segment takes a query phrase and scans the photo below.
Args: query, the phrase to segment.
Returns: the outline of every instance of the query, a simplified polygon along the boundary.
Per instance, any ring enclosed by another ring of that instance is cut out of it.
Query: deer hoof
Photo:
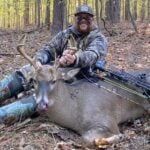
[[[106,148],[113,144],[118,142],[122,140],[123,139],[123,135],[121,134],[117,134],[119,135],[114,135],[108,138],[98,138],[94,140],[94,143],[96,147],[101,148]]]

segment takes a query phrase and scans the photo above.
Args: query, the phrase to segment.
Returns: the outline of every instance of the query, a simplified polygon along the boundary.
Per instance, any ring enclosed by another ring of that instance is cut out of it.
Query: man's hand
[[[68,66],[72,64],[74,64],[75,60],[76,60],[76,56],[73,54],[76,52],[69,50],[65,50],[63,53],[63,55],[59,60],[60,65],[64,66]]]

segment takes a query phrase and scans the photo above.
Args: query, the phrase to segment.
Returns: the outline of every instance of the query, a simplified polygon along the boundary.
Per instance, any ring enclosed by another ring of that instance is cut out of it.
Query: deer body
[[[37,83],[35,87],[37,110],[46,110],[47,114],[52,122],[54,122],[64,127],[70,128],[80,134],[83,138],[83,139],[89,143],[93,142],[96,138],[101,139],[103,144],[103,138],[108,138],[106,143],[111,140],[109,137],[120,134],[118,124],[130,119],[135,118],[141,116],[145,112],[145,108],[148,109],[150,108],[150,103],[146,100],[141,100],[134,95],[126,93],[122,96],[114,93],[114,91],[119,91],[120,89],[99,79],[98,83],[100,87],[85,80],[86,79],[76,81],[69,84],[64,81],[74,77],[80,70],[79,68],[72,69],[66,68],[59,68],[59,64],[56,63],[52,66],[44,65],[40,68],[37,67],[35,61],[32,59],[25,53],[23,44],[24,38],[22,38],[20,44],[17,48],[20,53],[33,65],[34,69],[34,73],[33,77]],[[145,73],[148,74],[147,79],[150,80],[150,69],[143,72]],[[135,72],[137,74],[142,72]]]
[[[60,79],[56,84],[54,89],[49,93],[49,101],[54,101],[53,105],[47,109],[47,114],[49,117],[50,121],[54,122],[60,125],[74,130],[81,135],[82,135],[85,141],[92,142],[96,138],[100,138],[107,137],[111,136],[115,134],[119,134],[118,124],[132,118],[140,117],[144,112],[144,108],[141,106],[121,97],[110,92],[103,88],[104,87],[99,88],[95,85],[90,83],[85,80],[76,81],[75,83],[71,84],[66,83]],[[99,84],[102,85],[104,81],[99,81]]]

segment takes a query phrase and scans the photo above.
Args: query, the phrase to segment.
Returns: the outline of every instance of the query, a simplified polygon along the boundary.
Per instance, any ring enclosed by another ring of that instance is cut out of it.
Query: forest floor
[[[29,118],[23,122],[18,122],[10,126],[2,124],[0,126],[0,150],[55,150],[53,149],[67,150],[78,149],[76,150],[88,149],[83,147],[79,144],[80,138],[77,134],[73,132],[50,123],[45,116],[42,116],[32,119]],[[135,33],[130,23],[125,23],[112,26],[112,29],[118,34],[114,36],[109,36],[108,33],[102,31],[108,38],[108,44],[109,42],[107,59],[108,61],[108,66],[114,66],[121,69],[127,70],[135,70],[150,67],[150,25],[142,24],[138,24],[138,29],[139,33]],[[109,150],[150,150],[150,117],[146,115],[141,118],[137,119],[132,122],[129,121],[120,126],[120,130],[125,136],[124,140],[107,148]],[[1,79],[10,73],[27,63],[28,62],[21,57],[16,50],[16,45],[18,40],[21,35],[21,32],[16,32],[0,30],[0,77]],[[50,40],[50,33],[44,29],[33,32],[29,32],[26,44],[26,48],[29,55],[33,56],[38,49],[45,43]],[[15,101],[12,99],[7,102]],[[59,143],[63,142],[63,144]]]

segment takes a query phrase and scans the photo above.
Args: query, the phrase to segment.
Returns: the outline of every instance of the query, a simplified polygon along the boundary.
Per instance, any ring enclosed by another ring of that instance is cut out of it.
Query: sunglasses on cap
[[[76,15],[77,20],[80,21],[84,19],[88,21],[90,21],[92,17],[93,16],[86,14],[88,15],[84,14],[84,15],[79,14],[81,15]]]

